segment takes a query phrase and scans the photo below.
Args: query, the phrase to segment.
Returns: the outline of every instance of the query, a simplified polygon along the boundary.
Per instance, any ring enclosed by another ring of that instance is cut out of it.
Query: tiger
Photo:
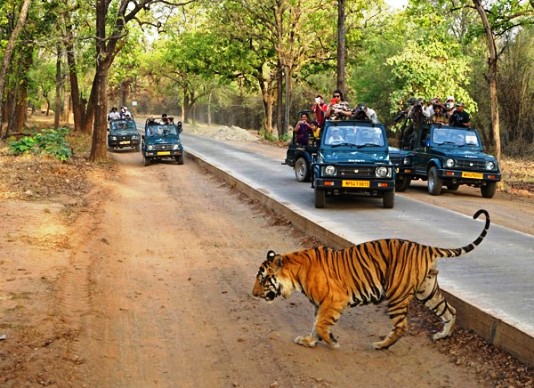
[[[257,274],[252,292],[253,297],[271,302],[280,295],[285,299],[294,291],[301,291],[314,306],[314,321],[311,334],[294,338],[296,344],[312,348],[321,340],[334,349],[340,345],[331,331],[346,308],[373,303],[378,304],[387,299],[388,315],[393,327],[390,333],[381,341],[373,343],[374,349],[387,349],[398,341],[405,333],[408,327],[407,314],[409,305],[414,297],[440,317],[443,324],[443,330],[433,335],[433,341],[448,337],[452,334],[456,318],[456,311],[445,299],[438,285],[437,278],[437,258],[457,257],[475,249],[486,237],[490,224],[490,217],[486,210],[480,209],[472,216],[476,220],[482,213],[485,217],[485,225],[479,236],[471,243],[461,248],[449,249],[425,245],[412,241],[401,239],[382,239],[366,242],[343,249],[336,250],[322,246],[284,254],[277,254],[272,249],[268,251],[266,260],[262,263]]]

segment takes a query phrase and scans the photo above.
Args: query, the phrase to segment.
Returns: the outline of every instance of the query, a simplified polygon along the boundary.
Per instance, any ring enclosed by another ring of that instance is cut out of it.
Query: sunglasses
[[[335,95],[332,97],[336,98],[340,98],[340,95]]]

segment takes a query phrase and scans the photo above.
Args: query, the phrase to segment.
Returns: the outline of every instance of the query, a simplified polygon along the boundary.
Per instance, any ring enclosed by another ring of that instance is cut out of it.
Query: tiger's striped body
[[[315,307],[315,319],[313,329],[309,335],[295,338],[295,342],[308,347],[314,347],[319,339],[334,347],[339,345],[330,330],[340,317],[345,308],[372,303],[379,303],[386,298],[388,302],[388,312],[394,328],[384,340],[374,344],[375,349],[385,349],[394,344],[404,333],[407,327],[407,309],[414,296],[440,317],[444,324],[443,330],[432,337],[436,340],[450,336],[455,322],[455,309],[447,303],[438,287],[436,262],[439,257],[456,257],[469,252],[482,242],[490,226],[490,219],[486,210],[478,210],[473,217],[477,219],[480,214],[485,214],[486,220],[484,229],[475,241],[461,248],[449,249],[429,246],[401,239],[384,239],[367,242],[345,249],[337,250],[321,247],[280,255],[269,250],[267,258],[260,267],[253,290],[253,296],[270,301],[280,295],[287,297],[294,291],[302,291]]]

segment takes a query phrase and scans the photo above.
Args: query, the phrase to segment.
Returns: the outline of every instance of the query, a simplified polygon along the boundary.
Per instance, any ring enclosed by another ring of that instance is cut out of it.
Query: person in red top
[[[312,109],[315,114],[316,120],[318,124],[319,127],[323,127],[323,126],[325,119],[326,112],[328,108],[328,105],[324,103],[323,97],[321,95],[317,95],[315,99],[315,103],[312,108]]]

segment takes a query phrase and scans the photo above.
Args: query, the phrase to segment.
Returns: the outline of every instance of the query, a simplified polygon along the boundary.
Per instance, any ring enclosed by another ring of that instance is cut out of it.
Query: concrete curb
[[[534,367],[534,337],[465,301],[446,290],[442,289],[446,298],[457,311],[457,324],[464,329],[472,331],[496,347],[503,350],[527,365]],[[353,244],[353,243],[318,225],[299,214],[260,191],[241,181],[227,172],[210,164],[200,157],[190,152],[185,152],[186,157],[194,161],[214,175],[224,180],[230,185],[274,212],[292,222],[294,226],[303,232],[319,239],[323,244],[335,248],[343,248]]]

